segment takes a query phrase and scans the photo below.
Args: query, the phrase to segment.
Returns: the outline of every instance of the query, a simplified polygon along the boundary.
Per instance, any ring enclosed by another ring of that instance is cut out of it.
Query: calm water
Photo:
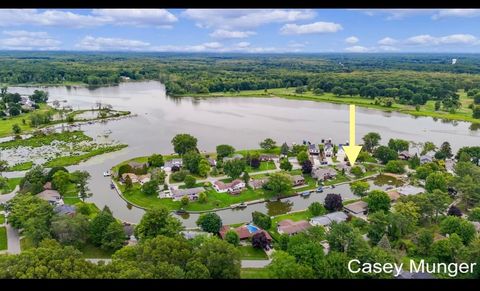
[[[109,188],[109,179],[103,177],[102,173],[122,160],[154,153],[171,153],[173,149],[170,142],[173,136],[179,133],[189,133],[198,138],[200,150],[214,151],[216,145],[226,143],[239,148],[257,148],[259,141],[271,136],[279,143],[300,142],[305,139],[317,142],[324,138],[331,138],[339,143],[345,142],[348,138],[348,106],[316,102],[288,100],[279,98],[173,98],[166,96],[164,87],[160,82],[153,82],[125,83],[118,86],[93,89],[78,87],[56,87],[40,88],[49,92],[51,100],[66,100],[74,108],[92,108],[96,102],[109,103],[117,110],[129,110],[139,116],[101,124],[83,125],[81,129],[91,136],[101,135],[107,130],[111,130],[110,138],[130,145],[126,149],[94,158],[78,166],[72,168],[86,170],[91,174],[90,188],[94,195],[90,200],[100,207],[108,205],[115,215],[124,221],[138,222],[143,214],[141,210],[134,208],[128,209],[125,202]],[[462,122],[445,122],[427,117],[415,117],[408,115],[357,108],[357,140],[370,131],[375,131],[381,134],[383,142],[387,142],[389,138],[399,138],[419,142],[432,141],[438,145],[445,141],[449,141],[455,151],[462,146],[471,146],[480,144],[480,132],[470,129],[470,123]],[[265,204],[251,205],[243,210],[227,210],[219,213],[226,224],[250,220],[252,211],[256,210],[265,212],[269,210]],[[307,199],[300,197],[290,199],[295,203],[290,210],[304,209],[313,201],[320,201],[324,198],[325,194],[313,194]],[[39,88],[10,87],[9,91],[28,94]],[[342,194],[346,198],[351,198],[347,187],[339,186],[331,192]],[[194,226],[195,214],[185,221],[186,227]]]

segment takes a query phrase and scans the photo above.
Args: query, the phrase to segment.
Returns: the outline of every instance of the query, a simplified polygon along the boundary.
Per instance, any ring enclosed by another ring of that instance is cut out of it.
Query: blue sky
[[[68,50],[91,51],[137,51],[160,52],[166,51],[187,52],[241,52],[252,53],[317,52],[480,52],[480,9],[373,9],[367,10],[347,9],[215,9],[109,9],[29,10],[25,9],[9,10],[0,10],[0,50]]]

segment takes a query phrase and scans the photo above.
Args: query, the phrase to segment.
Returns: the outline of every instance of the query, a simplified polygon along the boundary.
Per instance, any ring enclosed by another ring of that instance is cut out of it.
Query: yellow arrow
[[[349,108],[350,114],[350,118],[349,127],[350,133],[349,146],[344,146],[343,148],[346,154],[351,165],[352,166],[353,166],[363,146],[359,146],[355,145],[355,105],[350,105]]]

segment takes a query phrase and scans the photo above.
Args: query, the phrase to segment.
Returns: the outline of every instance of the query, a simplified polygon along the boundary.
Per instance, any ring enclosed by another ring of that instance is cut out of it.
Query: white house
[[[245,182],[239,179],[236,179],[229,183],[225,183],[221,181],[216,181],[213,183],[213,187],[216,191],[220,193],[224,193],[228,192],[231,193],[235,193],[240,191],[244,189],[246,186]]]

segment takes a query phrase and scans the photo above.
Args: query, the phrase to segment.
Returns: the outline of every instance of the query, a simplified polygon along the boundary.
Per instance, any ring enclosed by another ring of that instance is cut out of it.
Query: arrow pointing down
[[[351,166],[353,166],[363,146],[359,146],[355,145],[355,105],[350,105],[349,108],[350,113],[349,116],[350,116],[349,127],[350,132],[349,133],[349,145],[343,147],[344,151],[347,156]]]

